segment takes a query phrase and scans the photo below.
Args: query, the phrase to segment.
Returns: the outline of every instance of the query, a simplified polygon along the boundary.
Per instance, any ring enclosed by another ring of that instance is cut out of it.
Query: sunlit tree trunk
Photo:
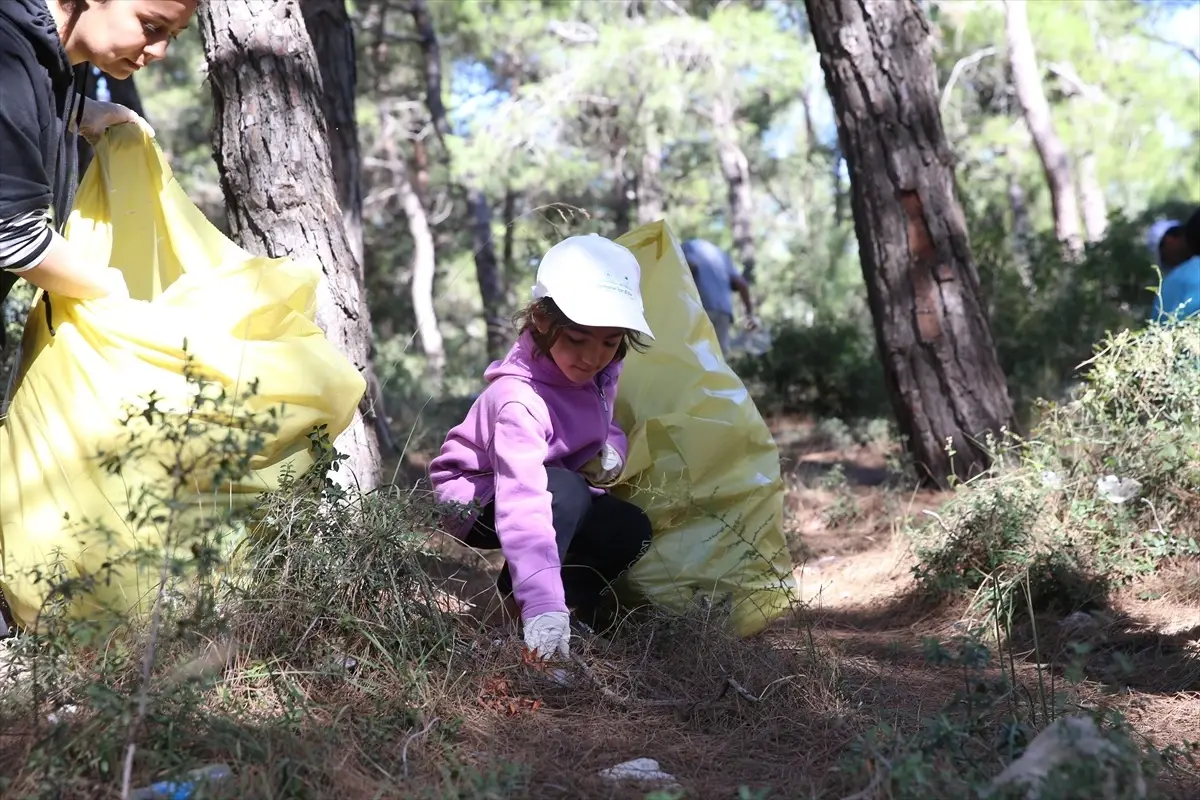
[[[372,382],[374,369],[370,359],[372,334],[370,315],[358,276],[358,264],[347,240],[331,165],[329,142],[322,111],[322,83],[314,52],[296,0],[225,0],[200,4],[198,19],[203,38],[214,105],[213,153],[220,175],[233,238],[248,250],[274,257],[313,258],[325,273],[318,295],[317,321],[329,339]],[[335,444],[348,458],[335,479],[368,492],[377,486],[381,467],[381,448],[374,427],[367,424],[361,411]],[[365,412],[370,413],[370,393],[363,400]]]
[[[713,105],[714,130],[717,140],[717,150],[723,176],[727,186],[731,225],[735,253],[740,264],[742,273],[748,282],[753,280],[755,263],[755,246],[753,236],[753,203],[749,162],[741,146],[738,132],[735,105],[730,95],[722,94]]]
[[[955,184],[952,155],[942,127],[928,25],[915,0],[806,0],[809,19],[835,112],[841,143],[851,177],[851,199],[861,263],[895,416],[925,480],[944,486],[950,477],[969,478],[990,463],[982,438],[1013,423],[1013,412],[991,334]]]
[[[1004,0],[1006,20],[1006,38],[1014,88],[1028,129],[1042,164],[1051,195],[1056,235],[1072,257],[1078,257],[1083,246],[1080,228],[1080,217],[1069,154],[1054,127],[1050,106],[1044,92],[1031,33],[1029,27],[1025,0]]]

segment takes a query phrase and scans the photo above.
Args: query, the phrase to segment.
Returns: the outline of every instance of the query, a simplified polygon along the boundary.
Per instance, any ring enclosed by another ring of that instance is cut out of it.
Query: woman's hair
[[[563,331],[570,328],[581,329],[585,327],[572,322],[551,298],[545,297],[534,301],[517,313],[513,320],[518,333],[529,331],[538,350],[538,355],[547,356]],[[647,347],[647,342],[639,331],[625,330],[613,360],[623,360],[631,349],[643,352]],[[545,333],[540,329],[539,324],[545,322]]]

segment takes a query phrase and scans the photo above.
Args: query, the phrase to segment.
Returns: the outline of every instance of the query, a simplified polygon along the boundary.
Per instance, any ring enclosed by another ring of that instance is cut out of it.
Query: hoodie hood
[[[71,84],[73,76],[72,66],[56,27],[55,19],[50,12],[46,0],[3,0],[0,4],[0,21],[18,31],[33,47],[37,60],[50,74],[56,94]]]
[[[503,359],[494,362],[485,369],[483,378],[489,385],[503,377],[514,377],[556,387],[572,388],[580,386],[571,381],[558,367],[551,357],[541,353],[529,332],[525,331]],[[621,362],[613,361],[596,375],[595,381],[606,389],[615,382],[620,372]]]

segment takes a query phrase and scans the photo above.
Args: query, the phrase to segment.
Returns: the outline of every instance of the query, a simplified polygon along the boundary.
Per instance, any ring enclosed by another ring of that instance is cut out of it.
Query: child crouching
[[[642,556],[651,541],[651,525],[643,510],[600,489],[616,481],[623,468],[628,440],[612,419],[617,383],[626,352],[654,338],[645,319],[640,289],[640,267],[630,250],[595,234],[568,238],[548,250],[539,265],[532,303],[519,315],[520,336],[505,358],[490,365],[483,374],[487,385],[463,421],[449,432],[438,456],[430,464],[430,479],[440,503],[477,504],[482,510],[452,532],[472,547],[501,550],[506,562],[497,582],[502,593],[511,593],[520,609],[526,646],[540,657],[569,656],[570,610],[581,620],[595,625],[610,585]]]

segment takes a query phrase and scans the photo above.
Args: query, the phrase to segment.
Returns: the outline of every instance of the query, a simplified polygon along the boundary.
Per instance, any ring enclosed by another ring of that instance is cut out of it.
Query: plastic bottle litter
[[[221,782],[232,777],[232,771],[226,764],[213,764],[191,770],[180,780],[169,780],[157,782],[146,787],[136,789],[130,793],[131,800],[191,800],[201,788],[212,788]]]

